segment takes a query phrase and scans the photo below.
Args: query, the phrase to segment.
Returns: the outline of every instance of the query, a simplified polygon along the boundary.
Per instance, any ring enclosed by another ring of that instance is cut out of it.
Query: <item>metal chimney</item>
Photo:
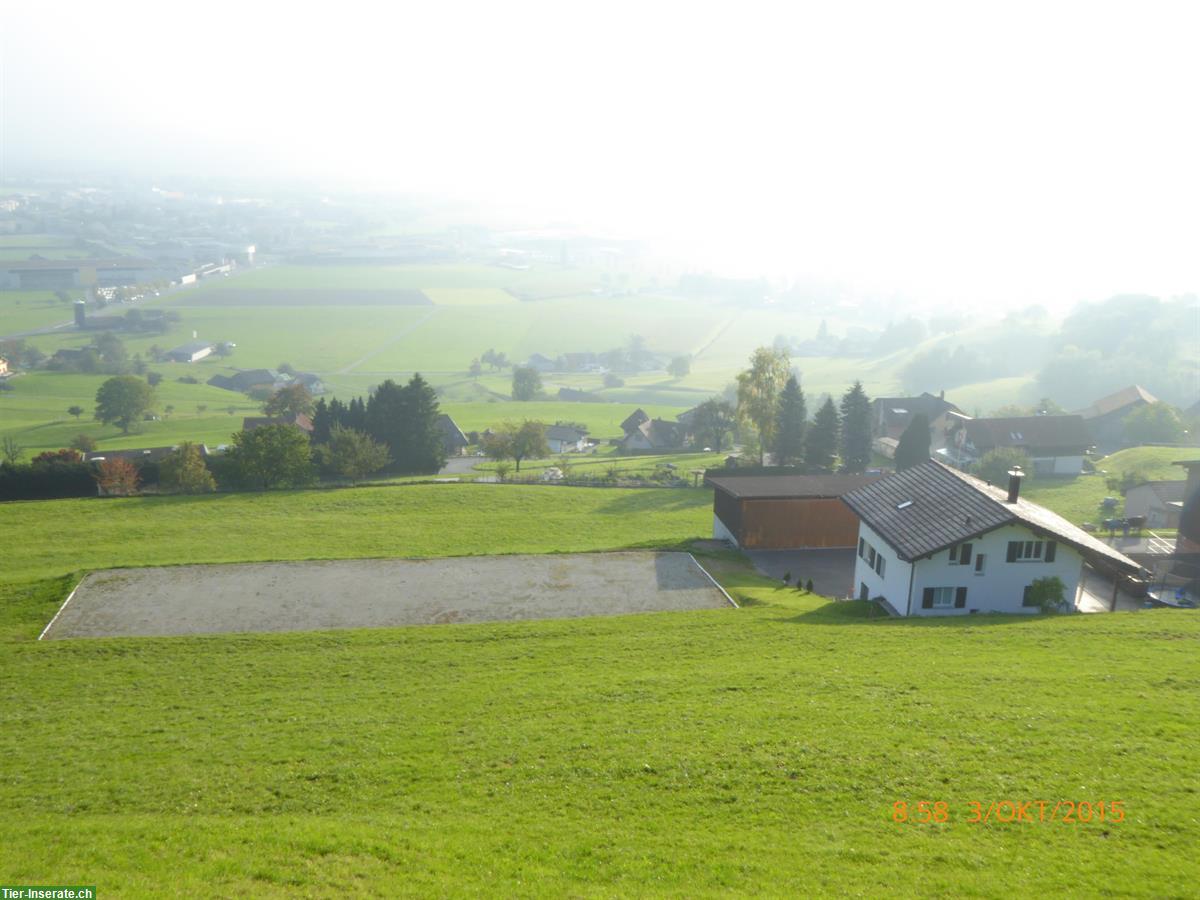
[[[1008,471],[1009,479],[1009,484],[1007,501],[1010,505],[1017,503],[1019,496],[1021,480],[1024,474],[1020,466],[1015,466]]]

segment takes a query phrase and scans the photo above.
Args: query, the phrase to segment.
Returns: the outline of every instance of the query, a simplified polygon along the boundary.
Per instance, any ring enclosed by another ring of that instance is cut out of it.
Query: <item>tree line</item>
[[[871,462],[872,440],[870,400],[860,381],[855,381],[837,404],[828,396],[809,419],[807,400],[798,378],[792,371],[787,350],[776,347],[760,347],[751,355],[750,366],[736,377],[735,403],[715,397],[695,408],[690,427],[696,445],[721,450],[729,433],[736,433],[744,443],[757,448],[760,464],[765,464],[768,452],[778,466],[799,466],[814,472],[844,471],[863,472]]]
[[[389,379],[383,382],[367,398],[355,397],[346,404],[335,398],[327,404],[323,398],[305,412],[311,412],[313,429],[312,440],[315,446],[332,448],[327,453],[343,450],[366,459],[378,456],[380,452],[366,442],[363,437],[386,450],[386,462],[377,469],[398,473],[424,474],[437,472],[445,463],[446,456],[443,432],[438,423],[440,412],[436,391],[417,372],[404,387]]]

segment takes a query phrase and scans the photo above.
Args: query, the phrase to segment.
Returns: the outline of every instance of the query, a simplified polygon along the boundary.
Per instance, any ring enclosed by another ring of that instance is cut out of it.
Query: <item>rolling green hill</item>
[[[1200,707],[1200,618],[1172,611],[1092,616],[911,622],[867,619],[858,603],[833,604],[755,578],[728,553],[706,560],[744,608],[606,618],[299,634],[34,642],[83,567],[286,558],[556,551],[678,544],[707,532],[710,492],[449,485],[250,495],[7,504],[3,516],[10,541],[0,592],[1,718],[0,869],[10,883],[89,883],[113,895],[313,894],[400,895],[879,895],[998,896],[1017,891],[1071,895],[1183,896],[1194,882],[1197,825],[1191,758]],[[972,825],[970,804],[1007,801],[1120,801],[1124,821],[1034,821]],[[894,822],[896,803],[947,802],[945,824]]]

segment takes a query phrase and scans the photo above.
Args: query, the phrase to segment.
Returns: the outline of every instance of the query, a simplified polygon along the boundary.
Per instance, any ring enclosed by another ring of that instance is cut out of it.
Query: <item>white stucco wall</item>
[[[715,513],[713,519],[713,538],[717,540],[726,540],[732,543],[734,547],[738,546],[737,540],[733,533],[728,529]]]
[[[911,564],[899,559],[894,550],[865,523],[860,522],[859,537],[867,541],[876,551],[884,556],[885,562],[884,574],[881,578],[869,565],[867,561],[859,557],[857,543],[855,547],[855,568],[853,586],[853,596],[858,597],[861,583],[867,585],[869,598],[883,597],[902,615],[906,615],[906,611]]]
[[[1049,563],[1040,561],[1007,563],[1007,542],[1015,540],[1049,540],[1035,536],[1027,527],[1013,525],[997,529],[972,542],[972,562],[965,566],[949,564],[949,549],[936,554],[933,558],[916,560],[912,589],[912,615],[967,615],[972,612],[1037,613],[1037,608],[1022,606],[1024,588],[1038,578],[1058,576],[1065,585],[1064,595],[1068,604],[1073,605],[1081,575],[1082,557],[1072,548],[1058,541],[1055,562]],[[965,609],[922,609],[921,604],[924,587],[957,587],[968,588]],[[974,560],[981,553],[986,555],[984,574],[975,575]]]
[[[1084,457],[1080,456],[1036,457],[1032,458],[1035,472],[1041,474],[1064,475],[1078,475],[1082,473]]]
[[[894,550],[865,523],[860,523],[859,535],[885,557],[885,570],[882,578],[856,553],[853,592],[858,597],[861,584],[866,583],[870,598],[882,596],[902,615],[969,615],[972,611],[1018,614],[1037,613],[1037,608],[1023,606],[1024,588],[1038,578],[1057,576],[1064,584],[1064,596],[1068,604],[1074,604],[1080,580],[1083,560],[1076,550],[1058,541],[1055,562],[1007,562],[1008,541],[1042,540],[1044,545],[1048,539],[1039,537],[1023,526],[1005,526],[972,541],[971,562],[967,565],[951,565],[948,549],[935,554],[932,559],[920,559],[911,564],[899,559]],[[965,608],[924,609],[921,604],[925,587],[967,587]],[[976,574],[975,562],[980,553],[986,556],[983,574]]]

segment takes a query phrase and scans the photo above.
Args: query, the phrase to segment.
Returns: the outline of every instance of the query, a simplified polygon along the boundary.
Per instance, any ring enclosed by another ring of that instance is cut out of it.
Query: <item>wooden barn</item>
[[[714,489],[713,538],[731,541],[741,549],[764,549],[848,548],[857,546],[860,519],[841,501],[842,495],[878,480],[877,475],[742,474],[709,474],[704,482]]]

